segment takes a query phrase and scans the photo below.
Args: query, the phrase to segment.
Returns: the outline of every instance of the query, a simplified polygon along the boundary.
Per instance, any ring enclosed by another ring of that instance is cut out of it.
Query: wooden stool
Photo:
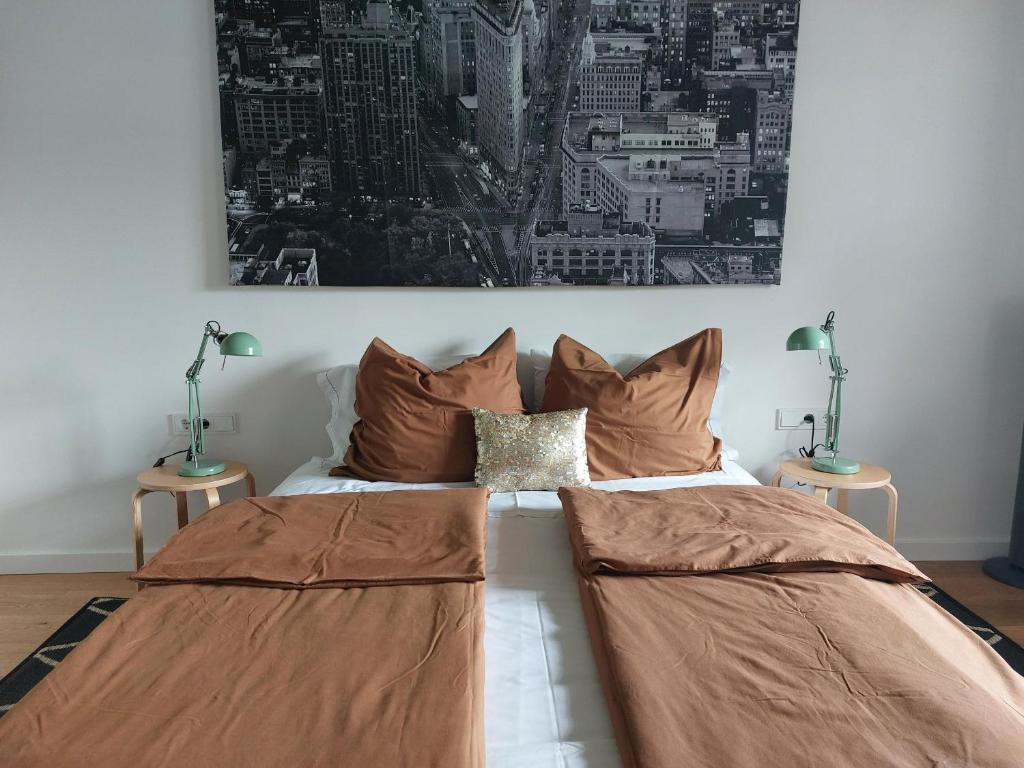
[[[895,535],[897,516],[898,494],[891,482],[891,474],[885,469],[879,466],[861,463],[859,473],[845,475],[822,472],[810,468],[811,458],[802,458],[784,461],[770,482],[772,486],[778,487],[783,477],[787,477],[814,487],[814,495],[827,503],[829,490],[837,489],[836,509],[843,514],[848,514],[848,494],[850,490],[858,490],[880,488],[886,492],[888,500],[887,542],[895,546]]]
[[[169,491],[176,499],[178,530],[189,523],[187,500],[187,491],[205,491],[209,510],[221,504],[218,488],[244,480],[247,485],[247,496],[255,496],[255,481],[245,464],[227,460],[225,471],[216,475],[201,477],[185,477],[177,475],[179,465],[165,465],[145,470],[137,476],[139,488],[132,496],[134,540],[136,568],[141,568],[144,561],[141,501],[145,495],[158,491]]]

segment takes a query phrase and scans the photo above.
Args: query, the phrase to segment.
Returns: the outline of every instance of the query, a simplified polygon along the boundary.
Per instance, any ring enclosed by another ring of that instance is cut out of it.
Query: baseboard
[[[79,553],[36,553],[28,554],[0,553],[0,574],[68,573],[107,572],[134,571],[134,554],[130,552],[83,552]],[[153,553],[146,553],[147,558]]]
[[[939,539],[905,538],[897,537],[896,548],[908,559],[914,561],[945,560],[958,560],[975,561],[997,556],[1005,556],[1009,549],[1009,540],[999,539]]]

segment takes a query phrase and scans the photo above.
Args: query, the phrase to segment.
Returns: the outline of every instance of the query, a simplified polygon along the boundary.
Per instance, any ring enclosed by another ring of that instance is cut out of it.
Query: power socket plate
[[[204,419],[210,423],[205,432],[210,433],[238,433],[238,423],[237,414],[204,414]],[[189,435],[188,415],[184,413],[168,414],[168,429],[170,435]]]
[[[826,427],[826,409],[818,408],[781,408],[776,410],[776,430],[811,430],[811,423],[803,421],[805,415],[810,414],[815,418],[814,428],[823,434]]]

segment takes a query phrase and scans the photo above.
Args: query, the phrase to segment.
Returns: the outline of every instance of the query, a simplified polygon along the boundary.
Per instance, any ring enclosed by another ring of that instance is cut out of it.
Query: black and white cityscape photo
[[[798,0],[215,0],[230,281],[235,285],[504,287],[568,285],[773,284],[780,283],[798,33]]]

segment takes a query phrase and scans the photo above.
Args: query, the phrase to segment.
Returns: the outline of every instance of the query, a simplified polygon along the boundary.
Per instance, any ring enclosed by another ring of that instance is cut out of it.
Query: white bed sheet
[[[553,492],[492,493],[488,508],[485,619],[485,736],[488,768],[618,768],[620,763],[579,600],[568,535],[557,495]],[[271,494],[280,495],[405,489],[467,487],[470,483],[436,484],[411,484],[371,482],[328,476],[331,464],[315,458],[292,473]],[[759,482],[735,462],[724,458],[722,471],[682,477],[650,478],[595,482],[593,487],[608,490],[646,490],[707,485],[755,485]]]

